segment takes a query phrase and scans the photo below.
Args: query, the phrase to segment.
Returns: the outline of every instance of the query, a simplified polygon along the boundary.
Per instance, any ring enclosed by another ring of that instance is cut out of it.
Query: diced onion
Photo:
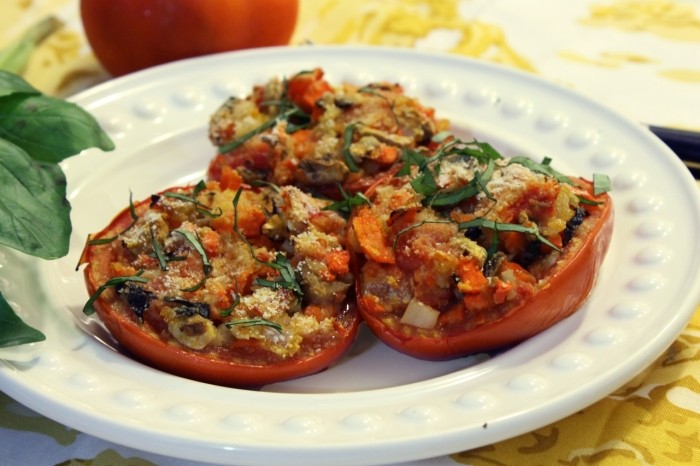
[[[410,325],[425,329],[431,329],[435,327],[439,316],[439,311],[413,298],[409,303],[400,321],[403,324]]]

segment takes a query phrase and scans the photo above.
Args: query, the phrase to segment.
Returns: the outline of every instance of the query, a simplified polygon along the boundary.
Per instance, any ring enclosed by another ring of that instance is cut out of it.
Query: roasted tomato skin
[[[81,0],[80,7],[82,21],[87,38],[98,60],[114,77],[159,64],[190,57],[240,49],[287,44],[294,30],[298,9],[298,0],[108,0]]]
[[[321,350],[314,348],[302,357],[293,357],[281,361],[267,356],[256,345],[243,341],[235,348],[238,355],[235,361],[225,349],[197,350],[186,348],[164,335],[166,331],[144,325],[123,299],[116,299],[114,288],[101,294],[93,303],[95,312],[115,340],[134,358],[150,366],[172,374],[207,383],[219,385],[255,389],[268,384],[297,378],[322,371],[340,359],[354,342],[359,328],[360,318],[354,303],[348,299],[344,309],[339,311],[334,325],[337,335],[325,341]],[[96,293],[99,287],[115,274],[112,270],[114,257],[104,248],[88,244],[83,251],[79,264],[87,264],[83,270],[87,291],[91,297]],[[126,208],[115,217],[106,228],[88,238],[92,241],[109,238],[127,229],[132,223],[131,208]],[[149,205],[151,198],[133,204],[134,211],[140,215]],[[167,190],[157,194],[163,195]]]
[[[400,315],[387,315],[384,303],[377,302],[374,295],[363,295],[362,275],[359,269],[365,259],[356,257],[356,294],[360,314],[368,327],[381,341],[400,352],[420,359],[433,360],[445,360],[480,352],[507,347],[521,342],[543,331],[577,311],[587,299],[595,283],[612,237],[614,213],[612,200],[606,193],[594,198],[601,204],[587,206],[588,217],[587,222],[594,222],[586,236],[578,245],[565,248],[554,274],[546,278],[546,283],[538,287],[533,295],[519,300],[499,318],[485,321],[463,331],[452,327],[448,331],[426,332],[400,322]],[[575,179],[589,194],[592,190],[591,182],[583,179]],[[353,237],[354,231],[349,229],[350,241],[357,241]],[[367,192],[370,195],[375,186]]]

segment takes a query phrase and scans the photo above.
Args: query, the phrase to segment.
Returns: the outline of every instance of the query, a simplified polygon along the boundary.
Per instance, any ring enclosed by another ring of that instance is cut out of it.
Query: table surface
[[[553,1],[479,0],[301,0],[300,18],[291,43],[346,44],[376,44],[439,50],[497,62],[536,74],[599,100],[638,122],[700,131],[700,1],[648,0]],[[521,436],[473,450],[409,464],[421,465],[566,464],[700,464],[700,306],[682,334],[653,364],[611,395],[571,416]],[[43,417],[0,392],[0,454],[4,465],[92,464],[97,465],[184,465],[192,462],[151,454],[101,440]],[[91,55],[80,26],[76,0],[4,0],[0,8],[0,49],[34,22],[52,12],[65,20],[65,27],[50,36],[34,53],[23,74],[25,78],[45,93],[64,97],[110,78]]]

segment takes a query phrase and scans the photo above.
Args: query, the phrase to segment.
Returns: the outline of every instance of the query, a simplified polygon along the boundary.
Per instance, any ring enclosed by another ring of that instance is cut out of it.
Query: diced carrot
[[[528,240],[525,234],[519,232],[511,231],[505,232],[499,232],[499,237],[506,251],[513,254],[521,251],[527,246]]]
[[[461,259],[457,267],[457,276],[459,280],[457,287],[464,295],[463,300],[466,311],[477,311],[491,307],[495,304],[493,295],[494,290],[490,288],[487,278],[483,274],[480,264],[476,259],[468,257]]]
[[[218,232],[231,232],[233,229],[234,213],[231,209],[223,212],[220,216],[210,219],[210,226]]]
[[[394,146],[384,145],[380,145],[375,151],[374,155],[373,160],[380,164],[384,165],[388,165],[394,163],[398,159],[399,153],[398,149]]]
[[[208,285],[211,293],[215,298],[216,305],[210,307],[211,314],[210,316],[213,321],[221,318],[221,311],[230,308],[233,300],[232,295],[234,287],[231,285],[227,285],[216,282]]]
[[[353,218],[352,223],[359,245],[363,252],[372,260],[380,263],[395,264],[395,257],[393,249],[389,243],[386,231],[383,226],[379,218],[375,216],[368,207],[361,207]]]
[[[326,263],[330,271],[335,275],[343,275],[348,273],[349,269],[350,253],[346,250],[339,250],[335,251],[331,251],[326,258]]]
[[[312,134],[311,130],[305,129],[303,130],[298,130],[292,133],[292,139],[294,147],[294,154],[297,159],[302,159],[309,155],[313,153],[315,147],[315,143],[312,139]]]
[[[489,308],[495,305],[493,294],[493,290],[486,288],[481,291],[469,293],[467,293],[463,296],[463,300],[466,310],[471,311],[477,311]]]
[[[315,103],[326,93],[334,91],[329,83],[323,80],[323,71],[320,69],[316,69],[309,73],[303,73],[296,76],[289,80],[287,84],[287,95],[289,99],[295,103],[306,112],[311,113],[316,109]]]
[[[217,255],[219,251],[220,245],[220,236],[216,231],[207,229],[199,232],[199,238],[202,245],[204,249],[208,256]]]
[[[457,285],[458,289],[463,293],[478,293],[489,287],[488,286],[488,281],[483,273],[480,265],[476,259],[468,257],[461,260],[460,261],[457,267],[457,275],[459,282]]]
[[[260,210],[256,208],[250,208],[239,212],[238,223],[238,228],[242,234],[249,238],[259,236],[261,233],[262,227],[267,219],[264,213]]]
[[[461,323],[466,319],[465,310],[463,302],[453,306],[446,311],[440,313],[438,320],[437,326],[441,327],[457,325]]]
[[[321,306],[312,304],[310,304],[305,308],[303,312],[305,315],[314,317],[319,322],[330,316],[327,310]]]
[[[502,275],[506,271],[511,271],[514,275],[517,282],[523,283],[536,284],[537,280],[534,276],[523,267],[516,263],[509,261],[505,261],[500,264],[499,271]]]
[[[513,288],[513,284],[499,280],[496,280],[494,287],[494,291],[493,296],[495,304],[501,304],[506,301],[508,297],[510,292]]]
[[[387,312],[381,301],[377,296],[373,295],[362,295],[358,300],[358,305],[368,313],[377,314]]]
[[[223,165],[221,168],[220,182],[220,186],[222,190],[237,190],[241,186],[243,181],[241,176],[238,171],[234,169],[227,165]]]

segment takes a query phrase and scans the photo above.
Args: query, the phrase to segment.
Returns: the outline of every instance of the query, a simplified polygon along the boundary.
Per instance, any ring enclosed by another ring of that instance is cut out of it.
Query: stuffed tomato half
[[[342,197],[338,187],[350,193],[364,192],[375,180],[400,163],[401,150],[432,146],[432,136],[447,128],[448,122],[435,116],[435,111],[406,94],[401,84],[373,81],[362,85],[344,83],[333,85],[325,78],[323,69],[318,68],[308,71],[302,71],[284,79],[274,78],[262,85],[256,85],[246,98],[230,97],[210,116],[209,139],[219,151],[209,164],[208,174],[210,179],[218,180],[230,170],[235,170],[249,183],[264,181],[282,185],[295,185],[306,191],[313,192],[337,199]]]
[[[323,370],[340,358],[355,339],[360,317],[347,295],[353,283],[345,241],[345,219],[333,211],[323,210],[328,203],[311,197],[295,188],[253,188],[241,186],[240,178],[228,176],[225,184],[212,181],[192,186],[169,189],[126,208],[105,229],[89,238],[81,260],[90,297],[83,312],[96,313],[115,339],[134,357],[158,369],[188,378],[227,386],[258,386],[311,374]]]
[[[357,253],[356,292],[359,311],[372,332],[385,343],[401,352],[423,359],[447,359],[513,345],[546,329],[579,309],[591,291],[611,240],[613,221],[613,204],[607,193],[608,177],[595,175],[592,181],[564,176],[553,169],[548,158],[539,164],[525,157],[504,158],[489,145],[476,141],[464,142],[449,136],[435,152],[405,152],[403,168],[395,175],[383,178],[367,192],[365,200],[354,209],[349,228],[349,245]]]

